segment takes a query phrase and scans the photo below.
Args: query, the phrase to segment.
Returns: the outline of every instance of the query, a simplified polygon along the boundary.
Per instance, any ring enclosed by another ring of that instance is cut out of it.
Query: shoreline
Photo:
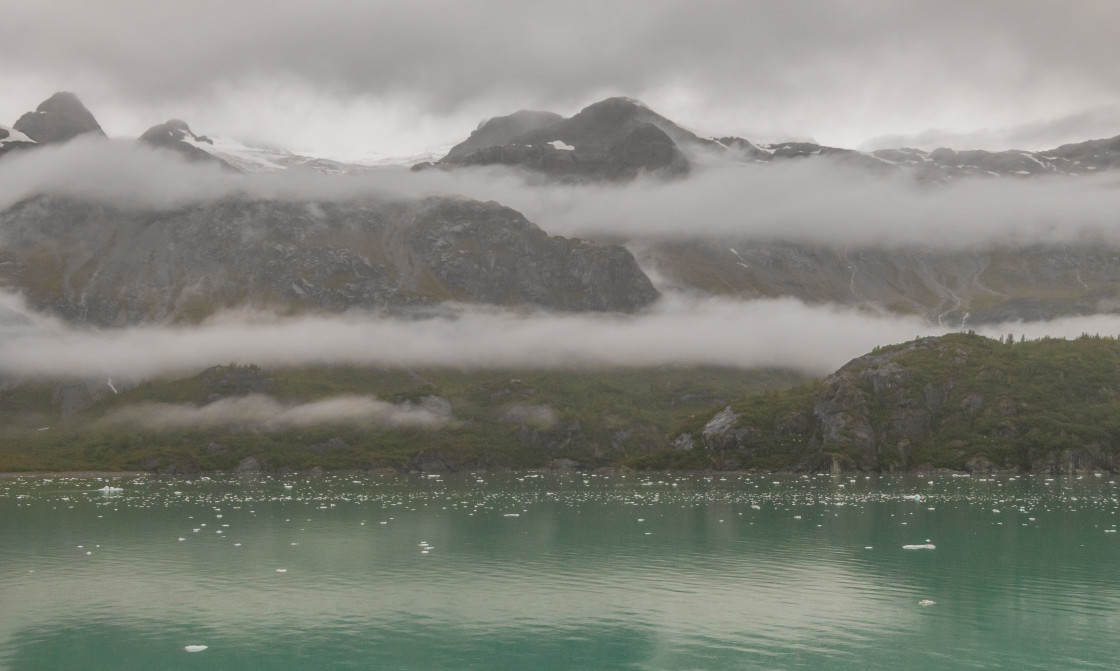
[[[44,478],[48,477],[71,478],[90,478],[113,477],[135,477],[151,475],[151,473],[138,471],[63,471],[56,472],[45,471],[31,471],[27,472],[0,472],[0,479],[10,479],[24,477],[35,477]]]
[[[635,475],[659,473],[691,474],[705,476],[726,475],[827,475],[839,477],[862,475],[932,477],[936,476],[975,477],[1046,475],[1055,476],[1116,476],[1112,471],[1089,470],[1066,473],[1022,471],[1014,469],[995,469],[988,471],[975,471],[944,469],[918,469],[889,472],[842,471],[838,472],[823,471],[809,472],[779,469],[775,470],[737,470],[733,471],[674,469],[637,470],[623,467],[619,468],[601,467],[592,470],[538,468],[453,471],[449,470],[431,471],[387,469],[309,469],[305,471],[270,472],[262,471],[239,473],[228,471],[203,471],[171,474],[146,471],[97,471],[91,470],[57,471],[0,472],[0,480],[23,478],[131,478],[144,477],[180,479],[233,476],[242,477],[271,477],[316,476],[365,473],[392,473],[398,475],[451,475],[465,473],[549,473],[553,474],[578,473],[601,475]]]

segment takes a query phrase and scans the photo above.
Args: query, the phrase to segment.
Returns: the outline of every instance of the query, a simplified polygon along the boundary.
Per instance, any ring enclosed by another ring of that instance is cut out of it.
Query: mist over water
[[[114,377],[137,380],[165,373],[192,374],[215,364],[252,363],[267,367],[324,364],[366,364],[415,366],[569,368],[606,365],[647,366],[670,364],[708,364],[741,367],[785,367],[823,375],[878,346],[951,331],[915,317],[902,317],[828,305],[809,305],[794,299],[740,300],[669,295],[645,311],[633,315],[555,313],[531,310],[519,311],[483,306],[449,305],[412,316],[356,311],[342,314],[287,317],[243,311],[225,312],[195,327],[151,325],[101,329],[77,327],[29,310],[17,296],[0,291],[0,376],[57,378]],[[1120,335],[1120,315],[1097,315],[1048,321],[995,324],[977,330],[986,336],[1073,337],[1083,334]]]

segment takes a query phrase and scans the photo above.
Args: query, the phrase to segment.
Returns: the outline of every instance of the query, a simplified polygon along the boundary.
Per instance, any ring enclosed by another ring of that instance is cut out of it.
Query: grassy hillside
[[[668,449],[633,459],[634,466],[648,467],[831,469],[886,471],[933,467],[960,470],[1018,469],[1043,472],[1114,471],[1120,463],[1120,339],[1087,335],[1075,340],[1000,341],[971,334],[951,334],[878,349],[851,362],[826,379],[779,392],[773,391],[741,398],[719,417],[686,423],[681,430],[697,439],[694,450]]]
[[[808,380],[792,372],[698,367],[564,371],[532,370],[475,371],[361,367],[312,367],[272,370],[233,366],[216,367],[186,378],[152,380],[116,394],[83,386],[25,382],[0,391],[0,470],[132,469],[171,473],[258,467],[262,470],[376,468],[435,470],[542,467],[560,464],[583,467],[624,466],[645,469],[759,469],[888,471],[936,468],[983,471],[997,468],[1054,472],[1116,470],[1120,462],[1120,340],[1089,335],[1076,340],[1001,341],[970,334],[951,334],[880,348],[854,360],[823,380]],[[382,417],[286,423],[226,414],[218,421],[161,424],[161,417],[212,410],[231,400],[262,399],[296,415],[303,404],[356,397],[388,401],[390,411],[433,412],[443,418],[436,426],[396,425]]]
[[[151,380],[115,395],[99,386],[96,401],[66,418],[61,418],[60,384],[25,382],[0,391],[0,471],[112,469],[188,472],[199,470],[231,470],[248,457],[255,457],[264,469],[329,469],[381,467],[434,469],[540,467],[565,458],[587,467],[613,464],[662,448],[680,424],[707,416],[745,393],[787,387],[802,380],[798,374],[784,371],[686,367],[569,371],[513,370],[475,371],[362,367],[311,367],[273,370],[223,365],[186,378]],[[451,422],[439,427],[391,427],[374,421],[277,426],[231,421],[218,426],[162,429],[108,420],[127,408],[178,407],[193,408],[257,393],[289,406],[348,395],[368,395],[397,404],[417,403],[432,396],[450,402]]]

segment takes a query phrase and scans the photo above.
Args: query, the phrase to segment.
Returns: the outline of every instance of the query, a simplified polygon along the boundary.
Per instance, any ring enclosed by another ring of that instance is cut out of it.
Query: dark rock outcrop
[[[526,110],[521,110],[510,115],[492,118],[480,124],[467,140],[453,147],[443,160],[452,162],[480,149],[488,147],[504,145],[533,130],[553,125],[563,120],[561,115],[550,112]]]
[[[104,137],[104,132],[94,117],[74,93],[67,92],[59,92],[42,102],[36,109],[21,116],[14,125],[15,130],[21,131],[39,144],[62,143],[84,134],[89,134]]]
[[[151,146],[172,150],[184,156],[192,161],[215,164],[231,170],[236,170],[233,166],[203,148],[207,145],[213,145],[213,141],[207,137],[196,135],[185,121],[173,119],[164,123],[151,127],[141,135],[138,141]]]
[[[636,101],[626,98],[611,98],[589,106],[571,118],[565,119],[539,112],[522,112],[487,122],[466,141],[455,147],[439,163],[444,166],[473,166],[500,165],[523,168],[563,181],[585,181],[589,180],[626,181],[643,174],[671,177],[689,173],[691,164],[686,152],[697,146],[713,144],[700,139]],[[529,129],[515,135],[522,128]]]

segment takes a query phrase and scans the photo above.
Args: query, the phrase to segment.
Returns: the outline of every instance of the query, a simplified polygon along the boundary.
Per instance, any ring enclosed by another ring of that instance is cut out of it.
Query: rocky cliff
[[[448,300],[510,306],[526,304],[559,310],[630,311],[651,303],[658,294],[628,251],[621,247],[550,236],[515,211],[495,203],[436,198],[407,202],[294,202],[236,197],[168,210],[118,207],[90,201],[37,196],[0,213],[0,283],[24,293],[33,306],[77,322],[103,325],[156,321],[195,321],[225,307],[248,306],[295,311],[341,311],[349,308],[424,305]]]

